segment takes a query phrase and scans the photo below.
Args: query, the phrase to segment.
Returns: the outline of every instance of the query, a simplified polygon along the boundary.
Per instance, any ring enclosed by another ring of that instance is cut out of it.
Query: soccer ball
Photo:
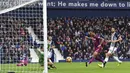
[[[72,62],[72,58],[71,57],[67,57],[66,60],[66,62]]]

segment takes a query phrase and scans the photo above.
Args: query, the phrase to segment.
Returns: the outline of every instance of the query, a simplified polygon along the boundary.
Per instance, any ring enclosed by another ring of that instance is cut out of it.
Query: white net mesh
[[[8,12],[16,9],[22,7],[31,3],[33,3],[39,0],[0,0],[0,14]]]
[[[14,72],[17,73],[41,73],[43,72],[43,68],[39,63],[39,53],[38,49],[41,49],[42,47],[42,45],[37,43],[36,40],[44,41],[43,40],[43,27],[42,22],[43,24],[42,13],[42,6],[39,6],[38,3],[43,1],[34,2],[38,0],[0,0],[0,37],[0,73]]]

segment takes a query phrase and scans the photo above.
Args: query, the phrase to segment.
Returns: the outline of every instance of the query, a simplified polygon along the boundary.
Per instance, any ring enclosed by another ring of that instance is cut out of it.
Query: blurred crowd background
[[[62,18],[48,19],[48,35],[52,36],[53,37],[53,41],[56,43],[56,47],[60,50],[65,59],[68,56],[72,57],[75,60],[80,60],[89,59],[91,57],[94,50],[93,40],[86,40],[85,37],[85,33],[90,31],[94,31],[97,35],[98,34],[102,35],[103,38],[108,39],[110,40],[111,34],[111,27],[115,27],[117,31],[121,36],[122,34],[123,41],[118,44],[119,45],[118,50],[118,54],[120,59],[126,59],[130,58],[129,52],[128,52],[130,49],[130,27],[129,23],[130,19],[129,17],[94,17],[90,18],[84,17],[86,18],[80,17],[64,17]],[[109,48],[110,43],[109,43],[104,47],[104,51],[102,52],[107,52],[107,51]]]
[[[85,60],[90,59],[94,50],[94,47],[93,42],[95,41],[85,39],[85,33],[90,31],[94,31],[96,34],[100,34],[105,39],[110,39],[111,35],[111,29],[112,27],[116,27],[117,32],[121,35],[122,35],[123,41],[118,44],[119,45],[118,50],[118,54],[120,59],[129,59],[130,57],[130,31],[130,18],[128,17],[93,17],[89,18],[85,17],[59,17],[55,18],[48,18],[48,36],[50,36],[52,37],[52,41],[55,43],[55,47],[60,51],[64,58],[68,57],[69,56],[73,58],[75,60]],[[1,58],[2,56],[2,63],[18,62],[24,56],[28,56],[26,57],[31,58],[29,49],[31,48],[35,48],[36,49],[40,47],[42,46],[32,41],[32,37],[29,34],[26,28],[30,26],[33,28],[35,34],[38,36],[39,40],[43,41],[43,32],[42,19],[31,18],[25,19],[20,19],[5,17],[1,17],[0,20],[0,48],[2,53]],[[108,49],[110,44],[108,43],[105,47],[104,45],[104,49],[103,54],[105,51],[106,53]]]
[[[94,47],[93,42],[95,41],[85,39],[85,36],[86,32],[93,31],[97,34],[101,35],[104,39],[110,39],[111,35],[111,27],[115,27],[117,31],[121,36],[122,34],[123,41],[117,44],[119,45],[118,50],[118,54],[120,59],[130,59],[130,15],[129,10],[109,9],[88,9],[90,10],[84,9],[78,9],[80,10],[72,9],[73,10],[67,9],[48,9],[48,22],[47,20],[48,26],[48,36],[52,36],[52,42],[54,42],[55,46],[61,53],[64,58],[68,57],[69,56],[73,58],[75,60],[85,60],[90,59],[94,50]],[[0,14],[0,56],[2,63],[18,62],[25,56],[31,59],[30,52],[29,48],[38,49],[36,48],[40,48],[44,45],[37,44],[35,40],[34,42],[32,36],[29,34],[27,28],[31,26],[40,41],[43,41],[43,27],[42,6],[37,5],[33,4],[35,5],[29,5],[9,12],[2,14]],[[104,46],[104,50],[102,54],[104,54],[108,50],[110,43],[108,43],[108,44]],[[104,0],[107,1],[113,1],[111,0]],[[114,0],[117,1],[123,1],[121,0]],[[93,1],[98,1],[96,0],[90,0]],[[86,1],[91,1],[89,0],[88,0]]]

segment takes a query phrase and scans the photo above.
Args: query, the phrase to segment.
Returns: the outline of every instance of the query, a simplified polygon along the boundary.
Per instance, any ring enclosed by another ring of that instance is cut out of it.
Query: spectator
[[[127,17],[94,17],[90,18],[76,17],[67,17],[69,18],[64,17],[62,18],[55,18],[57,19],[49,18],[48,21],[48,35],[52,37],[52,41],[61,52],[65,59],[67,56],[71,56],[73,59],[77,60],[88,59],[91,57],[93,50],[93,41],[91,40],[86,40],[85,37],[85,33],[90,31],[94,31],[96,33],[101,35],[106,39],[110,39],[111,31],[110,32],[111,27],[117,27],[117,31],[122,35],[123,39],[122,43],[120,43],[118,54],[119,54],[119,58],[127,59],[130,58],[130,55],[126,54],[129,51],[130,47],[130,32],[129,34],[130,29],[129,22],[130,24],[130,19]],[[0,30],[1,36],[0,34],[0,39],[2,46],[2,52],[3,54],[2,59],[6,61],[9,60],[20,60],[21,55],[23,55],[23,53],[26,53],[29,58],[30,56],[29,48],[33,48],[31,47],[37,48],[32,41],[32,39],[29,35],[29,34],[25,28],[30,25],[33,29],[35,34],[38,36],[39,40],[43,41],[43,32],[42,19],[29,18],[22,20],[16,20],[16,18],[14,18],[4,17],[0,19]],[[106,45],[105,50],[108,49],[109,45],[110,44]],[[9,56],[11,56],[9,59],[8,55],[11,53],[14,53]]]

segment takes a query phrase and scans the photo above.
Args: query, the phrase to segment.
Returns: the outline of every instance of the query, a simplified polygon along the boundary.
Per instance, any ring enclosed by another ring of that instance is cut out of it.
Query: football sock
[[[106,57],[104,61],[107,62],[108,62],[109,57]]]
[[[93,61],[95,59],[92,57],[89,62],[90,65]]]
[[[117,56],[113,56],[114,59],[118,62],[123,62],[119,60]]]
[[[57,68],[53,65],[50,65],[51,68]]]
[[[94,58],[97,60],[103,63],[104,61],[103,60],[99,58]]]

